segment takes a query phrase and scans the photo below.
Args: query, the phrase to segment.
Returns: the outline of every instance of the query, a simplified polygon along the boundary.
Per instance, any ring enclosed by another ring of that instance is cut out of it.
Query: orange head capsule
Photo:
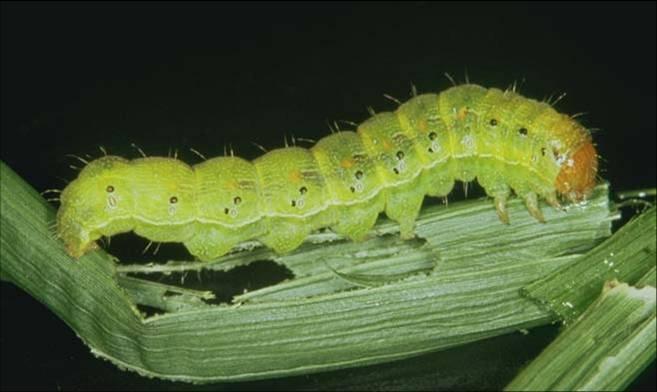
[[[596,149],[589,138],[579,145],[564,163],[557,177],[555,185],[558,192],[570,200],[575,201],[581,200],[588,196],[596,184],[596,178],[598,165]]]

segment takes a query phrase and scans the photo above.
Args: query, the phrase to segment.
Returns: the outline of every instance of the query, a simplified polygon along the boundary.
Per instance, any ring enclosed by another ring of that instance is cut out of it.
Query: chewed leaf
[[[329,268],[335,275],[344,280],[357,286],[366,287],[376,287],[402,280],[418,274],[426,274],[431,272],[434,268],[427,268],[423,270],[409,272],[396,274],[367,274],[343,273],[336,270],[329,266]]]

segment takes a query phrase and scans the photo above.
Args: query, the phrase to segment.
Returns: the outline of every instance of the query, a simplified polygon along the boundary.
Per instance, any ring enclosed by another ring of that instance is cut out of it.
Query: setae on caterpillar
[[[543,222],[538,202],[541,197],[554,207],[559,207],[559,197],[571,201],[584,199],[596,183],[597,155],[589,132],[571,117],[557,112],[548,104],[523,97],[515,92],[464,84],[436,94],[418,94],[392,112],[378,113],[359,125],[356,132],[342,131],[324,137],[311,148],[289,147],[273,150],[251,162],[232,156],[213,158],[192,167],[174,158],[152,157],[128,160],[115,156],[107,156],[91,161],[63,191],[57,218],[57,232],[71,256],[77,258],[96,247],[95,241],[101,237],[130,231],[156,242],[182,242],[191,254],[202,260],[212,260],[224,255],[240,242],[256,239],[279,253],[293,251],[314,230],[326,227],[352,240],[362,240],[375,223],[380,211],[399,223],[402,238],[410,238],[425,195],[446,196],[452,189],[455,181],[477,181],[493,199],[499,218],[507,224],[506,202],[512,191],[524,200],[531,215]]]

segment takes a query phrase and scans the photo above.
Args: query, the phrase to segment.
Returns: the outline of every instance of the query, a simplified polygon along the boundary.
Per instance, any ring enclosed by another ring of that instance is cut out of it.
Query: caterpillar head
[[[596,151],[590,139],[588,138],[580,144],[562,165],[556,180],[556,188],[559,193],[571,201],[579,201],[585,198],[589,195],[596,183],[596,179],[598,164]]]
[[[114,156],[107,156],[91,162],[83,169],[77,179],[70,183],[63,191],[61,197],[61,206],[57,214],[57,234],[65,243],[67,253],[74,258],[78,258],[88,252],[97,248],[95,241],[110,229],[114,232],[128,231],[131,223],[121,218],[129,215],[126,208],[132,197],[128,186],[126,177],[121,175],[122,169],[127,167],[127,160]],[[128,226],[127,231],[119,226]]]

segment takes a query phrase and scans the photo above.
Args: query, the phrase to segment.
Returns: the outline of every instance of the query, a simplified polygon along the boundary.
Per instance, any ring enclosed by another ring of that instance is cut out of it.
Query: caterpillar
[[[476,179],[491,198],[501,222],[509,223],[506,203],[512,192],[523,199],[530,214],[540,221],[544,220],[538,202],[541,198],[557,209],[561,201],[572,202],[585,199],[596,183],[597,154],[589,131],[570,116],[558,113],[550,104],[522,97],[513,90],[487,89],[471,83],[450,88],[440,93],[416,95],[393,111],[375,114],[358,126],[356,131],[340,131],[324,137],[309,149],[293,146],[270,151],[251,162],[235,156],[217,157],[192,166],[174,158],[148,157],[131,160],[109,155],[91,161],[62,192],[57,218],[57,233],[71,256],[77,258],[94,249],[99,238],[130,231],[155,242],[182,242],[192,255],[201,260],[213,260],[225,254],[240,242],[256,239],[279,254],[296,249],[312,231],[326,227],[347,238],[357,241],[364,239],[382,211],[399,225],[401,238],[413,238],[414,224],[426,195],[437,197],[449,194],[456,180],[468,182]]]

